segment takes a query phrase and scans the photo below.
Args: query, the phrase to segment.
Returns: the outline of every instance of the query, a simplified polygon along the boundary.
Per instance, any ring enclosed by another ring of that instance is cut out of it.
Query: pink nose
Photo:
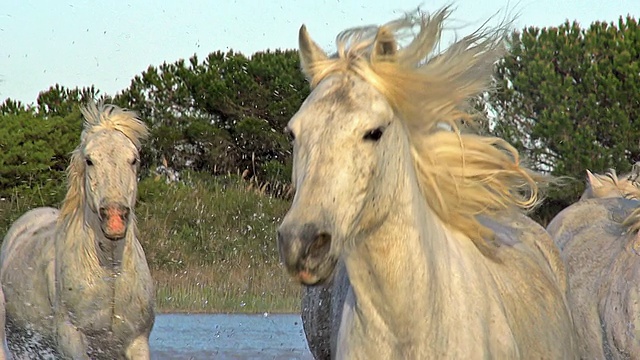
[[[126,229],[130,211],[129,208],[121,205],[108,205],[99,209],[103,225],[103,230],[106,236],[119,238],[124,236]]]

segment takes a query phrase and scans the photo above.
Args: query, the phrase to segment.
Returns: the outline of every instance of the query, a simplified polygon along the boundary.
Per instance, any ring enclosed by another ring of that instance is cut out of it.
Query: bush
[[[501,90],[489,97],[487,107],[495,117],[494,133],[515,144],[535,168],[559,176],[569,176],[578,180],[569,186],[549,193],[550,202],[540,211],[546,211],[546,217],[550,217],[578,199],[584,189],[585,169],[601,173],[613,167],[619,174],[629,171],[632,164],[640,159],[640,125],[640,84],[637,80],[640,69],[640,28],[636,20],[630,17],[621,18],[615,23],[596,22],[584,30],[577,22],[566,22],[558,27],[540,28],[530,27],[513,34],[511,41],[511,51],[498,66],[498,79]]]
[[[42,204],[55,204],[62,200],[64,193],[64,186],[60,185],[64,182],[65,170],[69,161],[70,152],[76,147],[79,142],[82,123],[80,114],[77,110],[63,117],[55,116],[47,117],[39,116],[26,112],[15,114],[0,115],[0,197],[7,198],[17,196],[37,199]]]

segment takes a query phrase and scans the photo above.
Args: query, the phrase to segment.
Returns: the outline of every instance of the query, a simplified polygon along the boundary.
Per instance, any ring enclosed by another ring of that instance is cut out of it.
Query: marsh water
[[[233,314],[158,314],[150,337],[151,355],[152,360],[174,359],[179,360],[222,359],[246,359],[309,360],[313,359],[307,347],[300,316],[289,314],[264,314],[255,315]]]

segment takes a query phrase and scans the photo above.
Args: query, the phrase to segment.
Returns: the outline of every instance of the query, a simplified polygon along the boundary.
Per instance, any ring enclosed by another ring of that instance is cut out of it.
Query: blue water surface
[[[269,314],[255,315],[233,314],[158,314],[150,337],[151,359],[155,360],[174,359],[178,360],[195,359],[244,359],[313,360],[307,346],[300,316],[289,314]]]

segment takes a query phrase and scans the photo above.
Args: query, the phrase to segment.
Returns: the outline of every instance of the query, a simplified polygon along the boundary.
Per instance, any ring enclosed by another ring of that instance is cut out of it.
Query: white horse
[[[636,285],[640,279],[640,234],[640,202],[627,199],[640,199],[637,179],[640,168],[636,162],[631,173],[619,178],[612,169],[604,175],[594,174],[587,170],[587,188],[579,201],[560,212],[549,224],[547,228],[559,248],[567,269],[570,290],[568,298],[578,335],[581,340],[580,353],[582,358],[613,359],[630,359],[640,354],[640,288]]]
[[[68,191],[60,211],[53,208],[38,208],[25,213],[12,225],[4,239],[0,255],[0,277],[6,300],[7,338],[8,346],[15,358],[44,358],[48,356],[77,359],[150,359],[148,339],[154,322],[155,291],[143,250],[138,240],[134,211],[137,192],[137,176],[141,142],[148,134],[146,126],[133,113],[114,106],[90,104],[82,110],[85,120],[80,144],[73,153],[68,172]]]
[[[291,207],[277,231],[281,261],[292,276],[306,285],[321,284],[331,278],[337,264],[343,261],[350,283],[339,323],[335,356],[340,359],[414,359],[437,358],[466,359],[568,359],[576,357],[576,339],[565,297],[566,275],[558,253],[546,231],[518,210],[536,205],[538,198],[537,183],[548,179],[520,166],[517,151],[501,139],[477,135],[461,128],[473,120],[468,99],[488,89],[494,63],[504,53],[501,44],[507,30],[482,30],[460,40],[443,53],[428,56],[437,47],[443,22],[450,12],[446,8],[429,17],[419,13],[380,26],[351,29],[339,34],[337,56],[329,57],[310,38],[304,26],[300,29],[299,43],[302,66],[314,89],[287,127],[294,140],[293,182],[297,190]],[[396,40],[405,35],[414,37],[406,47],[399,47]],[[342,278],[333,283],[343,284]]]

